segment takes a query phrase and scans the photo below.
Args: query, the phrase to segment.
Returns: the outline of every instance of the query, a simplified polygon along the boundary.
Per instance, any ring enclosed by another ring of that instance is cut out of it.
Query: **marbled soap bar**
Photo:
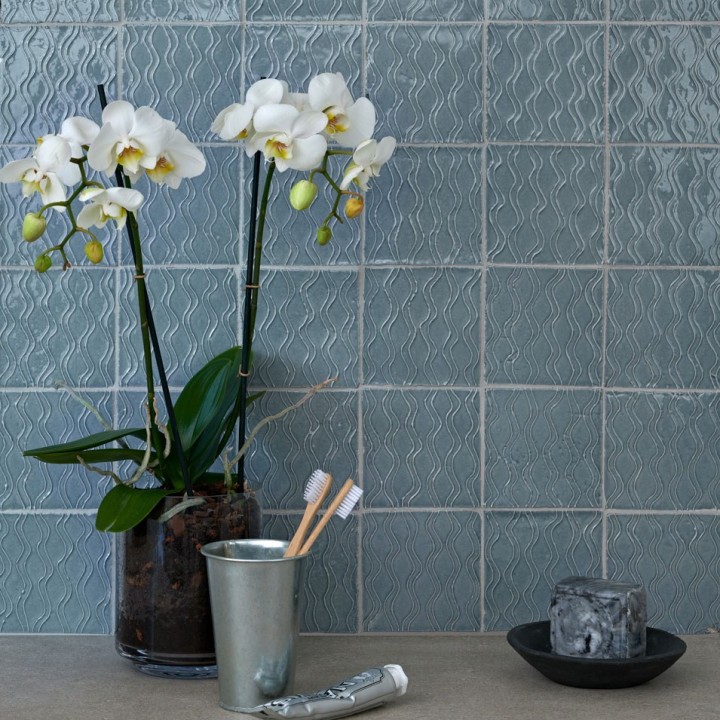
[[[551,646],[554,652],[560,655],[601,659],[629,658],[644,655],[646,648],[646,595],[643,585],[584,577],[568,577],[557,584],[553,591],[550,609]]]

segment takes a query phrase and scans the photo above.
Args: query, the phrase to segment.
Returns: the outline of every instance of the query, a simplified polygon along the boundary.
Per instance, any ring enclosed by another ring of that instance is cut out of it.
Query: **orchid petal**
[[[311,80],[308,87],[308,101],[310,106],[313,110],[322,111],[332,106],[348,107],[352,102],[352,97],[348,91],[346,83],[341,74],[337,73],[321,73]]]
[[[252,121],[254,109],[249,104],[243,105],[236,103],[221,111],[211,126],[211,131],[217,134],[224,140],[231,140],[238,139],[241,134],[248,129]]]
[[[287,160],[287,166],[296,170],[305,171],[310,170],[318,166],[322,160],[327,149],[327,140],[321,135],[314,135],[307,138],[298,138],[293,141],[292,148],[292,157]],[[279,163],[277,169],[281,169]]]
[[[257,109],[254,116],[253,121],[255,129],[258,133],[268,133],[281,132],[289,135],[293,124],[300,113],[297,109],[290,105],[278,104],[274,105],[265,105]]]
[[[103,188],[97,187],[89,187],[84,189],[80,193],[79,198],[83,201],[87,201],[107,191]]]
[[[60,168],[69,163],[72,155],[69,142],[65,139],[55,135],[47,135],[42,138],[40,143],[34,153],[39,169],[44,172],[55,172]]]
[[[386,136],[377,143],[375,158],[373,164],[382,165],[388,161],[396,148],[396,139],[391,136]]]
[[[293,123],[290,134],[293,138],[302,139],[321,133],[327,125],[328,119],[324,113],[315,111],[306,111],[299,114],[299,115]]]
[[[91,204],[82,208],[77,218],[77,226],[87,229],[93,226],[102,227],[107,223],[103,213],[102,206],[98,204]]]
[[[58,177],[53,173],[47,173],[45,176],[45,182],[41,186],[40,194],[44,204],[59,202],[64,202],[66,199],[66,194],[65,187]]]
[[[110,188],[104,191],[102,198],[97,197],[95,202],[110,202],[120,206],[130,211],[135,211],[140,207],[145,197],[138,191],[133,189],[116,187]]]
[[[366,167],[373,163],[376,157],[377,151],[377,141],[373,139],[361,142],[355,149],[353,156],[353,160],[358,166]]]
[[[104,172],[109,175],[113,173],[118,163],[113,151],[119,138],[111,124],[104,124],[95,139],[89,147],[87,155],[89,165],[96,171]]]
[[[37,161],[33,157],[16,160],[10,162],[0,169],[0,183],[16,183],[21,182],[24,175],[28,170],[38,168]]]
[[[347,108],[346,114],[350,122],[350,126],[346,132],[335,134],[334,138],[342,145],[346,147],[355,147],[365,140],[371,138],[374,131],[376,120],[376,114],[374,106],[367,98],[359,98],[351,107]]]
[[[99,126],[93,121],[83,117],[77,116],[66,119],[62,124],[60,135],[69,141],[77,143],[80,145],[89,145],[93,142],[100,130]]]
[[[135,120],[135,110],[130,102],[119,100],[109,103],[102,112],[102,119],[104,124],[111,124],[118,135],[129,135],[132,130]]]
[[[176,130],[171,141],[166,149],[170,155],[175,166],[175,173],[182,177],[190,178],[195,177],[203,173],[206,167],[206,161],[204,156],[200,150],[180,131]]]
[[[340,185],[341,189],[343,190],[347,189],[359,174],[363,172],[363,168],[359,165],[355,165],[348,169],[345,174]]]
[[[253,84],[248,90],[246,94],[246,103],[256,108],[268,104],[278,104],[282,101],[285,90],[283,83],[275,79],[261,79]]]
[[[82,178],[79,166],[76,164],[70,162],[57,170],[56,173],[59,179],[67,186],[72,186],[78,184]]]
[[[144,106],[137,109],[135,116],[135,121],[132,131],[132,137],[138,140],[147,155],[153,156],[157,156],[162,149],[170,134],[175,128],[175,124],[168,120],[163,119],[156,111],[149,107]]]

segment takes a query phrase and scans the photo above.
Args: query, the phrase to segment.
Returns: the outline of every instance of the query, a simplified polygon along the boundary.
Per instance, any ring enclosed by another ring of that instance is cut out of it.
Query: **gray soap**
[[[644,655],[646,650],[646,595],[644,587],[640,584],[585,577],[569,577],[557,583],[553,591],[550,608],[550,638],[553,652],[560,655],[601,659],[629,658]]]

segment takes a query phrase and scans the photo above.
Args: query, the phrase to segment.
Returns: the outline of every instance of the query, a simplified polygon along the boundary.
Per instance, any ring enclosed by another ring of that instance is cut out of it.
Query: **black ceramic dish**
[[[594,659],[563,656],[552,653],[550,642],[550,621],[544,621],[521,625],[514,628],[507,634],[508,643],[530,664],[548,678],[558,683],[581,688],[614,689],[639,685],[656,677],[673,665],[687,649],[684,641],[674,635],[658,629],[647,627],[647,650],[644,656],[626,659]]]

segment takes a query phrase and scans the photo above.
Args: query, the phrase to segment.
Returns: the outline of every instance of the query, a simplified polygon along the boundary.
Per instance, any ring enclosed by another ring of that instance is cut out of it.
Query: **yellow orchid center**
[[[333,107],[326,108],[324,112],[328,119],[328,123],[325,129],[328,134],[342,133],[348,130],[350,125],[349,120],[343,109],[338,106],[331,106]]]
[[[164,156],[160,156],[157,161],[155,167],[146,171],[148,176],[154,181],[159,183],[170,173],[173,171],[175,166],[170,162],[168,158]]]
[[[21,181],[22,187],[22,192],[25,197],[28,197],[37,192],[41,193],[47,184],[47,179],[44,174],[41,173],[34,169],[30,169],[24,173]]]
[[[131,172],[137,172],[140,160],[144,154],[143,150],[129,143],[127,143],[120,148],[117,154],[117,162]]]
[[[235,136],[234,140],[242,140],[248,137],[248,133],[249,135],[248,130],[249,129],[245,128],[239,134]]]
[[[292,158],[292,153],[291,148],[288,142],[288,138],[284,135],[277,135],[266,139],[264,153],[266,159],[275,158],[286,160]]]

